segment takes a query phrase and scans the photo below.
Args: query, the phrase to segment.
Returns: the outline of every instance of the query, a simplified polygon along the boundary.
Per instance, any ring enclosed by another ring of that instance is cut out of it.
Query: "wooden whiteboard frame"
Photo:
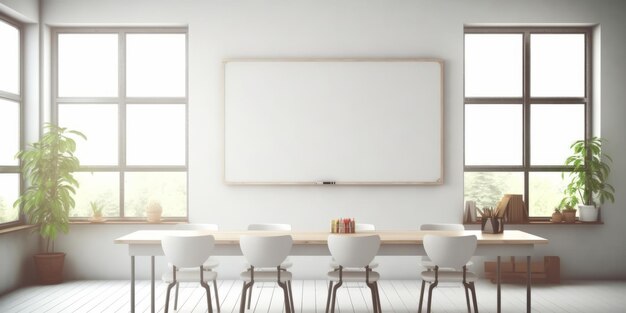
[[[286,59],[260,58],[245,58],[243,59],[224,59],[222,63],[223,84],[224,126],[224,140],[223,179],[225,184],[234,185],[442,185],[444,174],[444,60],[433,58],[360,58],[356,59],[348,58],[313,59],[305,58],[290,58]],[[232,62],[338,62],[418,62],[437,63],[440,69],[439,76],[439,116],[432,117],[439,119],[439,123],[440,127],[438,136],[432,136],[439,139],[439,177],[433,180],[423,181],[335,181],[331,182],[315,181],[236,181],[228,179],[227,170],[227,132],[227,104],[226,93],[227,83],[226,76],[227,74],[226,65]]]

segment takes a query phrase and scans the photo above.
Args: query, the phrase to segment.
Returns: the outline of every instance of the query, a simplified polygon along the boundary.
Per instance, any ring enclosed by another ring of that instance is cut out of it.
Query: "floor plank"
[[[70,281],[58,285],[25,287],[0,297],[0,313],[40,312],[64,313],[85,312],[129,312],[130,303],[130,285],[128,281]],[[623,312],[626,305],[626,281],[566,281],[559,285],[533,285],[532,312],[551,313],[604,312]],[[421,282],[406,280],[384,280],[379,282],[382,311],[387,312],[416,312]],[[328,284],[325,280],[299,280],[292,283],[295,313],[321,313],[325,311]],[[372,312],[370,290],[363,283],[347,283],[338,290],[336,313],[351,313]],[[245,313],[284,313],[283,291],[272,283],[259,283],[254,286],[251,309]],[[433,291],[433,311],[439,313],[455,313],[466,312],[465,291],[460,285],[442,284]],[[179,312],[208,312],[205,290],[196,283],[181,283],[179,298]],[[218,285],[222,313],[237,313],[239,309],[242,283],[237,280],[219,280]],[[502,286],[502,312],[525,312],[526,290],[524,285],[507,284]],[[496,312],[496,287],[488,281],[480,280],[476,285],[479,308],[481,312]],[[150,312],[150,281],[136,281],[136,312]],[[156,282],[156,312],[164,312],[166,283]],[[171,309],[173,313],[174,290],[172,290]],[[211,285],[212,300],[215,295]]]

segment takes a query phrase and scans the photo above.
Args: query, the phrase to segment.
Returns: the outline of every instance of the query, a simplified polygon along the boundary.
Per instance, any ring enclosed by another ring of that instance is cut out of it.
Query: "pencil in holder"
[[[486,233],[490,233],[494,234],[503,233],[504,229],[504,218],[490,217],[486,218],[482,218],[481,232]]]

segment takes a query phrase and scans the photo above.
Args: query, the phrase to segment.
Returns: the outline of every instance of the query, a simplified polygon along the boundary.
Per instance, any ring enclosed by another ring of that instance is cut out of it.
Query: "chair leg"
[[[378,308],[376,300],[376,293],[375,288],[373,283],[366,283],[366,284],[370,290],[371,291],[372,303],[373,312],[376,313]]]
[[[463,284],[465,291],[466,301],[468,313],[471,313],[470,303],[468,289],[469,289],[469,285],[467,283],[463,283]]]
[[[220,307],[220,305],[218,293],[218,288],[216,280],[213,280],[214,289],[215,293],[215,299],[217,311],[219,313],[221,312]]]
[[[213,313],[212,303],[211,298],[211,294],[209,285],[204,281],[204,272],[202,266],[200,268],[200,283],[205,290],[206,290],[207,302],[208,309],[208,313]]]
[[[292,289],[291,280],[287,281],[287,284],[289,292],[289,299],[291,306],[291,312],[294,313],[295,311],[294,303],[293,298],[293,293]]]
[[[472,296],[474,307],[474,313],[478,313],[478,309],[476,295],[475,287],[474,282],[472,282],[468,285],[471,287],[469,287],[472,294]]]
[[[336,295],[338,288],[342,285],[342,281],[340,281],[333,287],[332,294],[331,305],[330,312],[333,313],[335,309]]]
[[[437,286],[438,282],[439,281],[432,282],[429,288],[428,300],[427,305],[427,313],[431,313],[431,307],[432,297],[432,293],[433,289]]]
[[[246,295],[247,289],[253,284],[251,283],[246,283],[244,280],[243,284],[241,296],[240,305],[240,313],[244,313],[246,305]]]
[[[177,310],[178,297],[179,293],[179,282],[177,282],[175,288],[176,286],[175,290],[175,294],[174,309]]]
[[[425,286],[425,282],[423,279],[422,281],[420,295],[419,301],[418,312],[419,313],[421,313],[422,312],[423,300]]]
[[[252,295],[253,287],[252,289],[253,283],[250,285],[248,296],[247,302],[248,301],[247,307],[248,311],[250,308]]]
[[[171,289],[178,283],[175,281],[174,281],[168,285],[166,296],[165,311],[167,313],[169,308],[169,302]]]
[[[329,313],[331,298],[332,293],[332,289],[333,283],[331,279],[329,282],[327,301],[326,308],[326,313]]]
[[[288,313],[292,313],[291,311],[291,307],[289,299],[289,293],[288,288],[286,283],[282,283],[278,282],[278,285],[283,289],[284,301],[285,312]]]
[[[378,282],[375,282],[374,284],[374,288],[376,291],[376,305],[378,308],[378,313],[381,313],[383,311],[381,307],[380,306],[380,293],[378,291]]]

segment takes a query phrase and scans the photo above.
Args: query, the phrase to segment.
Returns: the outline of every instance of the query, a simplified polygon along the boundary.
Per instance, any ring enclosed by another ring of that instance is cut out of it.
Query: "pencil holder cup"
[[[481,229],[483,233],[490,233],[494,234],[503,233],[504,229],[504,220],[505,219],[501,218],[489,217],[491,218],[483,218],[482,221]]]

